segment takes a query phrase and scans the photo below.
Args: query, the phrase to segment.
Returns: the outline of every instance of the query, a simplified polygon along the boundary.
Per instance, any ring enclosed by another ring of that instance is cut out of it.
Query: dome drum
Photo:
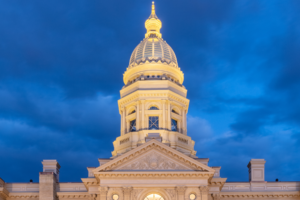
[[[172,78],[172,79],[176,81],[180,84],[182,84],[184,79],[184,76],[180,68],[176,68],[164,63],[156,63],[152,62],[150,63],[145,63],[145,64],[130,68],[124,73],[123,78],[125,84],[126,86],[128,82],[133,80],[142,75],[147,76],[161,76],[165,75]]]

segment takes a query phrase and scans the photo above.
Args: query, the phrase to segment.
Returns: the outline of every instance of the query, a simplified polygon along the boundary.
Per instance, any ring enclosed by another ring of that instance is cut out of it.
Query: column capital
[[[208,192],[209,191],[209,187],[207,186],[200,186],[199,188],[201,192]]]
[[[100,192],[100,194],[106,194],[108,190],[108,187],[104,186],[100,186],[98,189]]]
[[[184,186],[178,186],[177,185],[176,190],[179,196],[180,195],[184,195],[186,190],[186,187]]]
[[[123,187],[122,189],[124,193],[124,195],[129,194],[130,194],[133,189],[132,187]]]

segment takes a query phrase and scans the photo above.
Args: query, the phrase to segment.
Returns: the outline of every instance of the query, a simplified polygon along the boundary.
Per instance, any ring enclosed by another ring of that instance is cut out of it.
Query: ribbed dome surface
[[[154,36],[150,36],[150,37],[144,39],[134,50],[131,56],[129,66],[131,66],[135,64],[135,63],[138,64],[143,63],[147,61],[160,61],[165,63],[172,64],[178,67],[177,60],[174,52],[170,46],[162,39]]]

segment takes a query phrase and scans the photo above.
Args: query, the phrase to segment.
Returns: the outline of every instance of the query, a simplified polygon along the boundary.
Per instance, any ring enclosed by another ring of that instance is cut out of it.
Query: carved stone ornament
[[[132,192],[132,200],[138,200],[138,195],[144,190],[142,189],[134,189]]]
[[[201,194],[207,194],[209,190],[209,187],[207,186],[201,186],[199,187]]]
[[[97,196],[97,194],[90,194],[89,199],[90,200],[96,200]]]
[[[100,195],[106,195],[108,190],[108,187],[99,187]]]
[[[184,186],[180,186],[176,187],[177,194],[180,195],[184,195],[186,190],[186,187]]]
[[[132,187],[123,187],[124,196],[125,195],[126,195],[130,194],[133,189]]]
[[[165,189],[165,190],[170,196],[172,200],[174,199],[175,200],[176,198],[176,190],[174,189]]]
[[[214,193],[212,194],[213,200],[220,200],[220,194],[218,193]]]
[[[119,170],[190,170],[190,169],[171,160],[159,153],[155,151],[151,151],[153,152],[148,153],[140,158],[118,169]]]

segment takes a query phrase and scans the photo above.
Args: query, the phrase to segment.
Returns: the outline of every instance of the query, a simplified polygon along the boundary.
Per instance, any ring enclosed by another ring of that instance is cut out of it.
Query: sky
[[[118,110],[119,91],[123,86],[123,74],[128,66],[131,53],[143,38],[145,33],[144,22],[150,16],[151,0],[102,1],[98,0],[53,0],[49,1],[31,0],[0,0],[0,177],[6,182],[38,182],[39,174],[42,170],[42,159],[57,159],[61,166],[60,182],[79,182],[88,175],[86,167],[99,167],[98,158],[109,158],[113,149],[112,143],[120,134],[120,116]],[[177,57],[178,63],[185,76],[184,85],[187,89],[190,103],[187,119],[188,133],[196,143],[195,148],[198,158],[210,158],[209,166],[221,166],[221,176],[230,181],[248,181],[248,162],[254,158],[266,159],[265,170],[266,181],[300,181],[300,4],[300,0],[156,0],[156,13],[162,22],[161,36],[173,49]]]

